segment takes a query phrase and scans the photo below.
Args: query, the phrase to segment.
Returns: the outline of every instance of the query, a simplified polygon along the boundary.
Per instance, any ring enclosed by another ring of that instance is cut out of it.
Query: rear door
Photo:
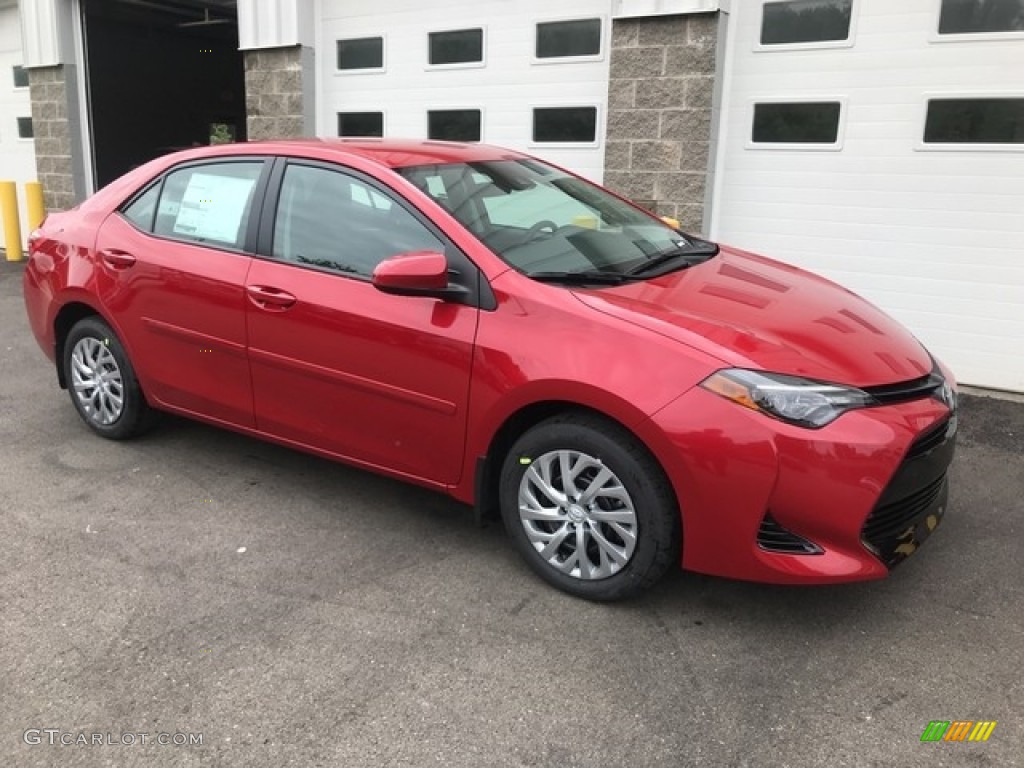
[[[374,180],[332,165],[290,161],[279,170],[279,195],[269,192],[260,249],[268,258],[255,258],[246,283],[250,354],[257,424],[262,431],[379,468],[437,483],[458,481],[462,461],[472,354],[479,311],[476,306],[428,298],[387,295],[374,288],[369,279],[376,264],[387,257],[411,250],[445,251],[452,269],[466,279],[473,265],[430,224]]]
[[[116,318],[148,396],[160,404],[230,424],[254,427],[251,384],[246,349],[244,285],[257,232],[252,208],[261,195],[266,161],[247,157],[194,163],[172,169],[105,221],[99,231],[96,246],[101,265],[98,289],[102,301]]]

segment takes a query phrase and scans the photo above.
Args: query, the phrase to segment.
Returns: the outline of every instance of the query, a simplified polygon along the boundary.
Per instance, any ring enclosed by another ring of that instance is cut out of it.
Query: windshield
[[[501,258],[515,268],[530,275],[611,273],[625,275],[651,259],[693,249],[696,243],[653,216],[647,215],[590,183],[533,159],[509,159],[494,161],[412,166],[396,170],[437,202]]]

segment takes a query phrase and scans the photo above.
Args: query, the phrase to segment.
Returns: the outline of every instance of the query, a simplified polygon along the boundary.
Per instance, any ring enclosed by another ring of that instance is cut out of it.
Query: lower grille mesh
[[[862,535],[867,542],[877,547],[881,547],[889,540],[899,535],[933,504],[941,491],[946,478],[945,474],[908,497],[877,507],[865,522]]]

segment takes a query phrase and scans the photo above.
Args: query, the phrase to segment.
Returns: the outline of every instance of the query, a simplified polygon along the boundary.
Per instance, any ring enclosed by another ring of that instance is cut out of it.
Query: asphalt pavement
[[[98,439],[82,424],[26,326],[18,265],[0,265],[0,652],[0,766],[25,766],[443,766],[555,768],[631,766],[1024,766],[1024,403],[964,396],[949,510],[942,525],[920,551],[882,582],[831,587],[772,587],[677,572],[641,600],[607,606],[575,600],[542,584],[519,561],[500,527],[475,528],[469,510],[446,497],[189,421],[171,418],[142,440],[118,443]],[[921,742],[922,732],[933,721],[996,721],[985,743]]]

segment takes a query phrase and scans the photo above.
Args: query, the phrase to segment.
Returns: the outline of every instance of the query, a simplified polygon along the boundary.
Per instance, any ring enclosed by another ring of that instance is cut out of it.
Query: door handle
[[[136,257],[128,252],[115,249],[102,249],[99,253],[102,260],[108,265],[116,269],[125,269],[132,266],[136,263]]]
[[[296,303],[296,297],[288,293],[275,288],[255,285],[250,285],[245,288],[251,302],[261,309],[274,310],[285,310]]]

